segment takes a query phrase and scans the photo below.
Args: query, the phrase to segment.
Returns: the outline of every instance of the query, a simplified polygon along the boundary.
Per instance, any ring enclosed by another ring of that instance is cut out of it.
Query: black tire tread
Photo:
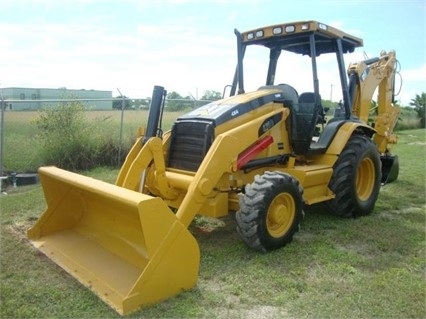
[[[333,174],[328,187],[335,193],[335,198],[326,203],[329,211],[336,216],[347,218],[356,217],[369,214],[373,209],[379,192],[381,176],[380,161],[379,154],[375,145],[367,136],[355,134],[349,140],[334,166],[333,170]],[[376,172],[374,189],[369,199],[364,203],[360,203],[355,192],[355,180],[357,166],[365,156],[369,156],[375,164]]]
[[[293,235],[300,229],[300,222],[303,216],[303,189],[299,184],[298,180],[288,174],[280,172],[271,172],[267,171],[262,175],[256,175],[253,183],[246,185],[245,194],[239,198],[240,210],[236,213],[237,230],[244,242],[250,247],[256,250],[263,252],[279,248],[292,241]],[[294,224],[289,230],[279,245],[263,240],[261,227],[265,227],[262,213],[268,210],[268,205],[271,195],[279,189],[280,185],[290,185],[296,189],[298,194],[297,202],[299,212],[295,219]]]

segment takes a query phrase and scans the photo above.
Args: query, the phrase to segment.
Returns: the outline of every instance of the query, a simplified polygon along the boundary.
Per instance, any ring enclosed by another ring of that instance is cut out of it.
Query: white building
[[[81,100],[80,102],[88,108],[95,110],[112,110],[112,91],[89,90],[79,89],[81,90],[76,90],[64,88],[55,89],[47,88],[30,88],[10,87],[8,88],[1,88],[0,91],[6,104],[5,107],[6,110],[35,110],[40,109],[45,106],[54,106],[58,104],[58,100],[65,100],[74,99]],[[56,100],[54,101],[47,101],[49,100]]]

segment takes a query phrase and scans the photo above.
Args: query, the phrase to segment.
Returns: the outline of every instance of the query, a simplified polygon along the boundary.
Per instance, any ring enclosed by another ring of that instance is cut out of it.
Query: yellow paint
[[[183,224],[179,222],[163,200],[53,167],[44,167],[39,170],[40,179],[43,186],[47,203],[47,209],[34,226],[28,230],[28,236],[33,245],[73,276],[121,314],[127,314],[149,304],[159,302],[194,286],[197,281],[199,265],[199,249],[196,241]]]

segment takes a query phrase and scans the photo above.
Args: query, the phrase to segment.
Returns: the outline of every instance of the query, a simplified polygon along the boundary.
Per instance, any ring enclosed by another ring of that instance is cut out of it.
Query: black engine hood
[[[270,90],[261,90],[234,96],[207,104],[179,117],[176,121],[198,120],[211,122],[216,126],[247,113],[268,103],[278,100],[282,100],[284,94],[278,90]]]

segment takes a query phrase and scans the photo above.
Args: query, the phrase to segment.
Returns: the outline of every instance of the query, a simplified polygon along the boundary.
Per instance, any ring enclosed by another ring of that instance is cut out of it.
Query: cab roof
[[[315,35],[316,51],[317,56],[324,53],[332,53],[336,52],[335,39],[341,39],[343,53],[352,53],[356,47],[363,47],[363,39],[348,34],[335,28],[319,22],[311,20],[312,21],[303,21],[273,25],[248,31],[242,33],[242,41],[243,45],[261,45],[270,48],[280,48],[283,50],[293,52],[298,54],[307,55],[311,55],[310,44],[310,36],[312,33]]]

